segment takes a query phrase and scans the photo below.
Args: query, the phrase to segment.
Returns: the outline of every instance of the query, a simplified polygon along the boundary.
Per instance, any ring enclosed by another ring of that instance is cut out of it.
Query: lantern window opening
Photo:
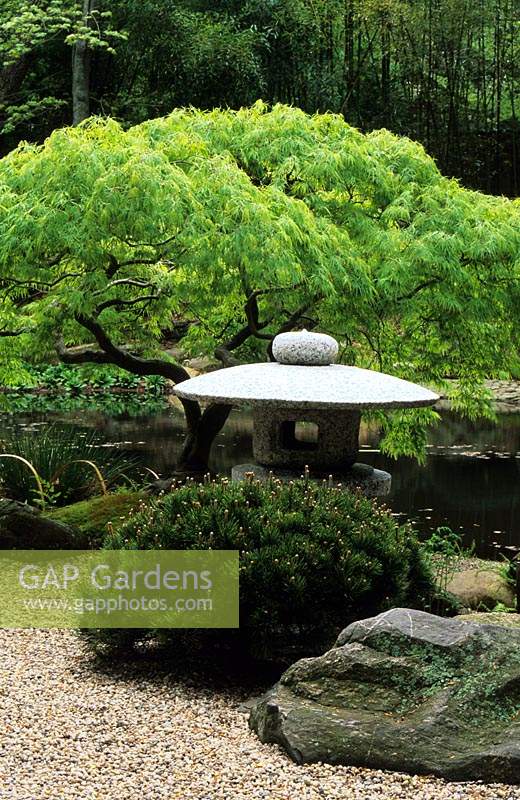
[[[304,420],[288,420],[281,423],[280,428],[280,442],[283,449],[290,450],[303,450],[312,451],[318,449],[319,427],[316,423]]]

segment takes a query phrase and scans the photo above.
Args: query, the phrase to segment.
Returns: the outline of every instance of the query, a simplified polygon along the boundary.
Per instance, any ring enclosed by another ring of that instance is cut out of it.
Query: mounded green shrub
[[[411,527],[398,524],[388,511],[359,494],[304,481],[283,484],[278,481],[237,483],[222,480],[204,484],[189,482],[131,515],[119,529],[106,537],[104,547],[111,549],[238,549],[240,553],[240,632],[251,652],[264,655],[285,648],[293,641],[308,650],[325,642],[330,644],[338,630],[354,619],[373,615],[393,606],[425,606],[432,590],[430,575],[415,534]],[[117,632],[99,632],[102,642],[116,642]],[[179,631],[162,630],[162,638],[175,639]],[[131,632],[126,632],[124,639],[132,638]]]

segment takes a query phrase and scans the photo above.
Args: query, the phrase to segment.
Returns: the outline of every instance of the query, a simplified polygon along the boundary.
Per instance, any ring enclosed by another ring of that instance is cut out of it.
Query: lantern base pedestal
[[[332,486],[340,485],[353,489],[358,488],[368,497],[379,497],[388,495],[391,488],[391,476],[388,472],[374,468],[369,465],[356,462],[351,468],[341,473],[332,474]],[[244,481],[253,473],[255,479],[263,481],[272,476],[284,482],[304,478],[302,471],[274,467],[272,468],[252,463],[235,465],[232,469],[231,476],[234,481]],[[325,474],[314,474],[310,471],[309,478],[316,481],[329,481],[329,476]]]

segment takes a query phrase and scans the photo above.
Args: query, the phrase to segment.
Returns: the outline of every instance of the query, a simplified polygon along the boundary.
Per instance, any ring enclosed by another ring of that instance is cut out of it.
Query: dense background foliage
[[[240,633],[255,654],[272,654],[279,648],[286,652],[294,638],[306,649],[330,644],[341,627],[351,620],[372,615],[393,606],[425,607],[433,590],[429,569],[421,553],[415,532],[408,526],[400,526],[389,512],[361,495],[301,480],[284,485],[280,481],[235,483],[224,480],[198,485],[192,482],[177,488],[156,502],[149,501],[118,530],[107,537],[104,544],[108,549],[239,550],[240,576]],[[100,641],[117,641],[117,632],[100,632]],[[174,630],[164,630],[162,634],[175,640],[180,634]]]
[[[332,110],[364,130],[384,127],[422,141],[445,173],[461,177],[467,185],[496,193],[518,195],[520,151],[517,111],[520,76],[520,7],[517,0],[246,0],[63,0],[0,0],[0,125],[5,153],[21,139],[40,140],[50,131],[90,112],[113,116],[129,124],[170,112],[174,107],[192,105],[203,108],[248,105],[260,97],[269,102],[289,102],[309,112]],[[90,105],[82,97],[82,82],[89,87]]]

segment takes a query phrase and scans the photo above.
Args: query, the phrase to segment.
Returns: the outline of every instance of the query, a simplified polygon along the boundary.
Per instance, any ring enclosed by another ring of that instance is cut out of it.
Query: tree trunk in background
[[[5,66],[0,71],[0,104],[12,102],[14,101],[26,77],[31,65],[31,60],[27,52],[16,61]]]
[[[353,4],[352,0],[345,0],[343,27],[344,35],[343,70],[344,94],[344,99],[340,111],[346,118],[349,111],[350,99],[354,89],[354,60],[355,54],[354,49],[354,28],[355,28]]]
[[[73,125],[77,125],[90,116],[90,82],[91,60],[91,50],[86,40],[77,41],[73,48],[72,81]],[[99,7],[99,0],[83,0],[83,24],[92,27],[92,13]]]
[[[495,116],[495,149],[493,190],[497,195],[500,191],[501,175],[501,126],[502,116],[501,112],[502,86],[502,34],[501,1],[497,0],[496,9],[495,34],[495,89],[496,93]]]
[[[381,22],[381,90],[382,104],[385,115],[390,120],[392,116],[392,110],[390,102],[391,59],[390,50],[390,35],[389,22],[387,17],[383,14]]]

